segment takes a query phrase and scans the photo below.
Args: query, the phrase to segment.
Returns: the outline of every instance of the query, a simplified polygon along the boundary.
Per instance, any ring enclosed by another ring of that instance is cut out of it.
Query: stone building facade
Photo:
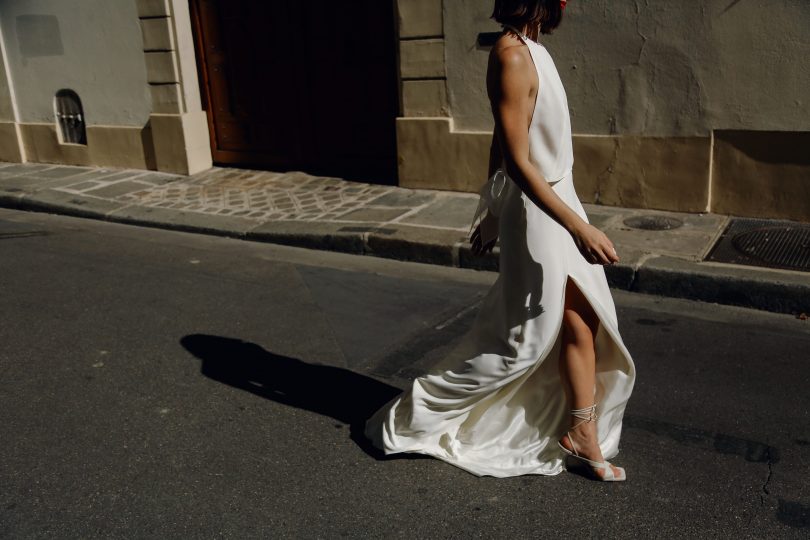
[[[10,0],[0,5],[0,160],[155,169],[188,175],[217,164],[312,169],[322,174],[341,175],[417,188],[476,191],[484,179],[493,124],[483,84],[490,41],[499,28],[489,17],[493,0],[378,0],[346,18],[323,11],[336,2],[261,2],[275,10],[264,21],[245,11],[236,30],[228,30],[233,13],[216,22],[205,18],[217,9],[215,0]],[[575,182],[582,201],[633,207],[810,220],[810,44],[804,35],[810,26],[810,4],[802,0],[694,0],[571,0],[562,26],[544,40],[566,85],[575,136]],[[326,94],[329,79],[313,77],[310,91],[303,87],[288,94],[271,93],[284,84],[272,78],[274,71],[294,69],[281,61],[300,48],[288,42],[304,35],[305,42],[326,48],[299,53],[312,60],[310,73],[364,80],[364,86]],[[66,140],[64,125],[76,117],[71,100],[79,101],[86,135],[82,143]],[[240,91],[254,93],[250,69],[269,93],[241,101],[251,106],[240,114],[220,110],[240,101]],[[239,53],[218,50],[221,36],[251,34]],[[284,108],[307,114],[306,132],[296,134]],[[255,59],[247,51],[261,40],[278,39]],[[361,48],[356,35],[378,38],[380,46]],[[374,12],[372,20],[359,17],[379,4],[391,11]],[[374,71],[363,71],[365,54],[373,54]],[[276,111],[269,105],[283,100],[299,100]],[[287,4],[316,6],[310,11],[291,11]],[[218,69],[222,65],[241,74],[229,78]],[[355,156],[351,144],[370,148]],[[333,94],[340,98],[317,109]],[[366,129],[373,135],[352,137]]]

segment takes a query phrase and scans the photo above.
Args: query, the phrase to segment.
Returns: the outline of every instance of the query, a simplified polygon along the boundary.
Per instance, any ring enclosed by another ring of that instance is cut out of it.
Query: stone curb
[[[292,221],[276,221],[260,223],[247,219],[117,203],[101,199],[50,197],[46,189],[32,194],[0,193],[0,207],[22,210],[39,211],[172,230],[221,236],[307,248],[488,271],[498,271],[499,247],[483,256],[473,256],[462,232],[402,225],[392,226],[348,226],[340,223]],[[636,259],[637,263],[621,263],[605,268],[609,284],[613,288],[642,293],[695,300],[790,314],[810,313],[810,277],[801,273],[699,262],[655,255]]]
[[[656,257],[648,260],[638,269],[630,291],[663,296],[691,299],[715,303],[797,315],[803,313],[810,315],[810,276],[800,273],[714,263],[701,263],[666,257]]]

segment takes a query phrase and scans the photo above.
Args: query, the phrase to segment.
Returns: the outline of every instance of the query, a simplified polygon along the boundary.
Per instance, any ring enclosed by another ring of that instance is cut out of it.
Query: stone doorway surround
[[[160,171],[184,174],[192,174],[212,167],[212,162],[206,114],[201,105],[194,45],[188,4],[188,0],[136,0],[142,30],[148,82],[152,99],[152,113],[149,120],[154,151],[155,167]]]

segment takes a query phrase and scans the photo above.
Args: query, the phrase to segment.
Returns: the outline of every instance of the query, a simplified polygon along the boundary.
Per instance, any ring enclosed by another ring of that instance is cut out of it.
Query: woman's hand
[[[612,243],[604,233],[595,227],[583,221],[580,225],[575,228],[571,233],[576,244],[580,252],[589,263],[607,265],[619,262],[619,258]]]

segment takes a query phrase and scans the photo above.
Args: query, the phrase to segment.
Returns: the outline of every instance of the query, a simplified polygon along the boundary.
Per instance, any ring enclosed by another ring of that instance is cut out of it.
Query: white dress
[[[597,433],[604,459],[611,459],[618,453],[623,414],[635,380],[635,365],[620,336],[615,308],[602,266],[588,263],[579,252],[570,234],[536,205],[508,177],[500,197],[498,230],[500,239],[499,276],[483,300],[473,324],[455,348],[430,372],[415,379],[411,386],[376,412],[366,423],[365,435],[386,454],[406,452],[425,454],[439,458],[479,476],[505,477],[529,474],[556,475],[564,469],[564,456],[556,443],[569,426],[569,416],[558,367],[566,278],[570,276],[593,307],[601,322],[595,340],[598,414]],[[556,67],[545,47],[520,34],[533,59],[540,84],[529,130],[530,158],[559,196],[586,221],[587,217],[575,191],[572,176],[573,157],[570,121],[566,95]]]

